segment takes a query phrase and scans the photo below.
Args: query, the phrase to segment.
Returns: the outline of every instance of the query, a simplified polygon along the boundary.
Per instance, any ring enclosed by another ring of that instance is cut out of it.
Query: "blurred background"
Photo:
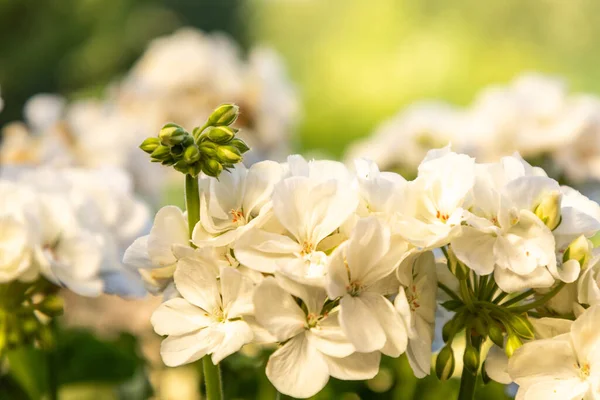
[[[3,104],[0,125],[7,150],[3,156],[6,163],[21,160],[28,146],[15,131],[15,121],[26,121],[30,135],[49,127],[40,123],[55,106],[29,100],[40,93],[60,94],[60,102],[72,104],[88,100],[135,109],[133,121],[180,117],[172,112],[161,113],[160,105],[139,102],[141,97],[164,93],[153,89],[176,86],[175,95],[192,98],[201,121],[205,102],[213,107],[222,101],[236,101],[248,113],[247,129],[257,132],[255,159],[284,157],[289,151],[342,160],[351,143],[376,131],[381,124],[415,102],[434,98],[455,107],[469,107],[488,84],[506,85],[524,73],[535,72],[559,77],[569,84],[566,92],[600,93],[600,54],[597,50],[600,28],[594,19],[600,12],[600,3],[590,0],[524,2],[516,0],[498,2],[423,0],[380,0],[376,2],[349,0],[65,0],[41,2],[37,0],[0,0],[0,94]],[[199,399],[200,368],[194,365],[171,370],[159,366],[158,339],[149,330],[148,318],[158,299],[143,307],[111,296],[99,305],[74,297],[64,319],[59,347],[61,359],[59,372],[63,399]],[[432,377],[417,382],[405,359],[385,360],[381,373],[367,384],[332,381],[318,399],[450,399],[459,382],[440,383]],[[276,395],[264,375],[265,353],[252,348],[225,361],[228,399],[272,399]],[[97,129],[104,117],[86,120],[76,128],[90,135],[108,135],[111,146],[119,146],[123,123]],[[204,72],[217,85],[182,88],[176,82],[179,76],[193,74]],[[138,189],[155,206],[178,197],[162,187],[148,191],[138,181]],[[509,399],[505,388],[491,383],[480,391],[480,399]],[[188,43],[179,50],[160,50],[155,38],[168,36]],[[18,375],[0,380],[0,399],[6,393],[21,379]],[[210,37],[213,44],[199,56],[190,51]],[[104,311],[122,309],[118,318],[102,318]],[[209,35],[180,31],[184,26],[198,29]],[[202,70],[187,69],[188,62],[203,64]],[[233,89],[226,84],[240,79]],[[543,93],[530,102],[543,101]],[[251,79],[237,70],[250,71]],[[156,133],[143,131],[141,138]],[[545,142],[544,134],[534,140]],[[52,116],[52,123],[64,117]]]

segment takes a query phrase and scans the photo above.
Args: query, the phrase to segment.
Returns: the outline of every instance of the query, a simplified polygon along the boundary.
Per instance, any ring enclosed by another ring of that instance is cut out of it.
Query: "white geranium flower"
[[[153,292],[160,292],[165,290],[172,282],[177,260],[183,256],[187,248],[191,249],[186,215],[176,206],[165,206],[157,212],[150,234],[136,239],[126,251],[123,260],[125,265],[139,272],[147,285],[148,289]]]
[[[10,181],[0,180],[0,283],[5,283],[16,279],[27,280],[35,279],[37,272],[31,261],[32,252],[38,241],[36,229],[39,225],[38,204],[34,192],[23,186]]]
[[[414,245],[426,249],[431,249],[447,244],[458,230],[462,221],[467,207],[466,201],[474,182],[474,159],[462,154],[453,153],[447,148],[430,151],[419,167],[419,174],[416,180],[407,183],[398,207],[400,213],[398,227],[401,234]]]
[[[205,178],[201,184],[204,188],[201,199],[200,212],[200,219],[193,232],[192,240],[198,247],[213,246],[224,246],[229,245],[245,232],[256,226],[259,227],[268,219],[271,206],[271,197],[274,185],[281,180],[284,170],[280,164],[272,161],[262,161],[247,169],[241,162],[229,171],[225,171],[220,175],[218,180],[214,178]]]
[[[253,284],[236,270],[226,267],[218,271],[216,264],[195,259],[181,259],[174,274],[175,284],[182,298],[173,298],[162,304],[154,313],[151,320],[157,334],[169,336],[162,342],[161,356],[167,366],[176,366],[192,362],[210,353],[213,364],[217,364],[224,358],[236,352],[244,345],[253,340],[253,331],[243,317],[253,312],[252,300]]]
[[[357,191],[346,182],[335,179],[328,179],[324,177],[328,172],[331,176],[332,171],[323,163],[316,162],[308,164],[306,169],[294,172],[305,176],[294,175],[284,179],[275,186],[272,198],[274,217],[261,228],[251,230],[241,237],[234,246],[235,257],[245,266],[266,273],[280,271],[299,280],[309,281],[317,285],[323,285],[326,272],[327,252],[337,246],[345,237],[337,232],[344,222],[355,212],[358,202]],[[290,163],[290,170],[294,171],[297,166]],[[318,172],[322,169],[323,173],[318,178]]]
[[[398,277],[401,284],[399,293],[396,297],[394,304],[397,310],[403,317],[407,323],[409,335],[408,346],[406,352],[411,366],[416,377],[422,378],[430,374],[431,366],[432,345],[434,338],[434,330],[437,305],[436,299],[437,293],[437,279],[435,258],[432,252],[426,252],[405,260],[398,270]]]
[[[338,247],[332,255],[328,269],[327,293],[330,299],[340,298],[339,322],[344,332],[357,350],[361,352],[370,352],[378,350],[387,355],[397,357],[405,351],[407,344],[407,331],[402,317],[395,309],[392,303],[383,295],[390,294],[385,291],[387,285],[381,285],[382,280],[394,280],[393,272],[402,259],[403,251],[407,248],[400,246],[390,247],[390,233],[376,218],[371,217],[358,222],[349,240]]]
[[[467,226],[462,227],[460,233],[451,242],[453,250],[458,258],[480,275],[494,274],[495,279],[501,289],[507,292],[517,291],[527,288],[550,287],[561,274],[557,267],[555,253],[555,241],[551,231],[534,212],[544,199],[553,196],[561,197],[558,182],[540,175],[520,158],[515,156],[503,158],[500,162],[492,164],[482,164],[477,166],[477,177],[472,193],[473,204],[467,217]],[[573,278],[562,274],[565,280]]]
[[[596,251],[593,258],[590,261],[586,269],[582,272],[581,276],[577,282],[577,299],[579,303],[590,305],[600,305],[600,254]]]
[[[267,376],[280,393],[300,398],[306,398],[314,395],[325,386],[330,376],[346,380],[361,380],[373,378],[379,369],[380,352],[364,353],[356,353],[354,347],[346,338],[338,322],[338,312],[334,309],[329,312],[325,306],[326,295],[323,289],[312,286],[305,286],[278,275],[277,279],[268,277],[256,289],[254,296],[254,304],[257,321],[279,341],[286,343],[270,356],[266,369]],[[300,307],[294,297],[304,302],[304,308]]]
[[[597,324],[600,319],[600,307],[594,306],[584,312],[571,326],[570,332],[547,339],[537,340],[526,343],[513,354],[509,361],[508,368],[509,376],[520,386],[516,398],[520,400],[574,399],[600,399],[600,331]],[[540,360],[541,354],[545,356]]]
[[[358,183],[358,188],[360,201],[357,213],[360,217],[366,217],[370,215],[374,215],[387,222],[391,223],[395,220],[397,209],[398,197],[407,181],[401,175],[390,172],[380,172],[379,168],[374,162],[363,159],[358,159],[354,161]]]

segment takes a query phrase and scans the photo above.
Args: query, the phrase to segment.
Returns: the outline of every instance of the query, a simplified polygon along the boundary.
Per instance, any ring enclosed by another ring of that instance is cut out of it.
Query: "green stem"
[[[476,382],[477,382],[477,373],[473,373],[463,366],[463,367],[459,392],[457,400],[473,400],[474,398]],[[479,351],[481,344],[479,339],[473,338],[472,343],[473,347]],[[466,335],[469,335],[469,332],[466,332]]]
[[[204,378],[206,390],[206,398],[209,400],[220,400],[224,398],[223,393],[220,366],[213,364],[209,356],[207,355],[202,359],[203,367]]]
[[[492,301],[492,303],[497,304],[498,304],[509,294],[505,292],[502,292],[496,296]]]
[[[186,173],[185,182],[185,187],[186,207],[188,219],[188,227],[190,239],[191,239],[194,228],[200,219],[200,199],[198,179]],[[221,366],[212,364],[211,357],[207,355],[202,358],[205,385],[206,389],[206,398],[209,400],[222,400],[223,396],[220,367]],[[195,247],[192,242],[192,247]]]
[[[507,307],[513,304],[515,304],[522,300],[523,300],[535,294],[535,292],[532,288],[528,290],[515,297],[510,299],[502,304],[502,306]]]
[[[455,293],[448,287],[444,284],[440,282],[438,282],[438,287],[441,289],[453,299],[456,300],[460,301],[462,300],[458,297],[456,293]]]
[[[53,348],[48,351],[46,356],[47,360],[48,376],[48,390],[49,400],[58,400],[58,384],[57,369],[60,367],[56,359],[57,355],[56,349]]]
[[[558,293],[565,286],[565,282],[560,282],[556,287],[539,299],[537,300],[522,306],[509,308],[510,311],[514,313],[522,313],[536,308],[543,305]]]
[[[470,311],[474,311],[474,308],[472,299],[469,287],[468,281],[466,279],[464,280],[460,280],[460,292],[463,299],[463,301],[467,307]]]

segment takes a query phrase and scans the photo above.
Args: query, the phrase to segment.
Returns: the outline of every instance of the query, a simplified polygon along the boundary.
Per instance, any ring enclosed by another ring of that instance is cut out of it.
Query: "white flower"
[[[434,337],[434,330],[437,305],[436,299],[437,291],[437,284],[436,263],[432,252],[426,252],[405,260],[398,269],[398,277],[401,283],[400,290],[394,302],[395,307],[405,320],[408,327],[409,337],[408,346],[406,352],[411,366],[416,377],[422,378],[429,374],[431,369],[431,363],[432,345]]]
[[[202,194],[200,209],[200,221],[196,226],[193,233],[192,240],[198,247],[211,246],[222,246],[229,245],[245,232],[265,222],[270,215],[272,188],[282,177],[284,170],[280,164],[270,161],[262,161],[247,169],[243,164],[237,164],[229,171],[225,171],[220,175],[218,180],[214,178],[204,178],[201,182],[201,186],[205,187]]]
[[[462,227],[459,234],[452,241],[452,248],[458,258],[480,275],[487,275],[493,273],[498,286],[507,293],[527,288],[550,287],[561,275],[556,266],[555,241],[551,231],[534,212],[540,203],[548,196],[560,196],[560,189],[557,182],[544,176],[532,175],[539,173],[517,157],[504,157],[500,162],[493,164],[482,164],[477,166],[477,177],[472,193],[473,204],[470,213],[466,216],[467,226]],[[567,281],[573,277],[563,276]]]
[[[157,334],[169,336],[162,342],[161,355],[166,365],[176,366],[192,362],[210,354],[214,364],[217,364],[224,358],[236,352],[245,344],[253,340],[252,328],[244,321],[244,316],[253,312],[252,300],[253,284],[238,272],[231,268],[226,267],[218,271],[215,264],[185,258],[180,260],[174,276],[177,289],[183,298],[170,299],[161,305],[154,313],[151,320]]]
[[[596,250],[594,257],[589,263],[586,269],[582,272],[581,276],[577,282],[577,299],[579,303],[590,305],[600,305],[600,255]]]
[[[421,248],[430,249],[447,244],[458,231],[467,207],[466,201],[474,182],[474,160],[466,155],[453,153],[447,148],[430,151],[419,167],[419,174],[416,180],[408,182],[401,197],[399,208],[400,215],[398,226],[399,231],[409,242]]]
[[[374,215],[386,222],[393,224],[398,210],[397,203],[406,181],[401,175],[390,172],[380,172],[379,168],[374,162],[363,159],[358,159],[354,161],[357,177],[360,202],[357,213],[361,217],[366,217],[370,215]]]
[[[326,384],[330,376],[346,380],[360,380],[369,379],[375,376],[379,368],[380,352],[364,353],[357,353],[352,345],[346,338],[339,324],[337,310],[328,311],[324,306],[326,298],[325,291],[320,288],[302,285],[278,275],[277,278],[266,278],[256,289],[254,296],[255,315],[259,323],[267,329],[278,341],[286,343],[270,356],[266,369],[267,376],[280,393],[305,399],[319,392]],[[304,305],[304,309],[299,306],[295,298],[301,299]]]
[[[340,298],[339,322],[344,332],[357,350],[361,352],[370,352],[378,350],[387,355],[397,357],[405,351],[407,344],[407,331],[402,317],[395,309],[392,303],[385,297],[388,284],[382,284],[382,280],[394,280],[393,272],[402,259],[403,251],[407,247],[397,246],[391,249],[389,232],[375,217],[359,220],[349,240],[338,247],[332,255],[328,270],[327,292],[330,299]]]
[[[597,324],[600,319],[600,307],[594,306],[584,312],[571,326],[570,332],[547,339],[538,340],[527,343],[517,350],[509,360],[508,369],[509,376],[519,385],[517,399],[522,400],[573,399],[600,399],[600,331]]]
[[[153,292],[162,292],[171,284],[177,261],[185,254],[186,249],[190,247],[189,235],[186,215],[176,206],[165,206],[157,212],[150,234],[136,239],[126,251],[123,260],[125,265],[139,272],[147,285],[148,289]]]
[[[337,246],[344,238],[338,230],[355,211],[358,204],[358,199],[355,189],[346,182],[327,176],[327,172],[338,176],[338,172],[330,170],[327,166],[339,164],[348,174],[343,165],[336,163],[315,162],[305,168],[296,169],[296,165],[289,164],[291,173],[303,174],[303,176],[294,175],[284,179],[275,186],[272,198],[274,217],[261,228],[251,230],[241,237],[234,246],[235,257],[244,265],[261,272],[270,273],[281,271],[297,279],[311,282],[317,285],[323,285],[326,272],[327,252]],[[323,170],[323,174],[318,175],[319,170]]]

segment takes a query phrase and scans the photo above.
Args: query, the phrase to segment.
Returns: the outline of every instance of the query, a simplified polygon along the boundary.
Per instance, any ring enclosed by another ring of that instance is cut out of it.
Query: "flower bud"
[[[209,142],[202,142],[198,147],[201,154],[205,156],[207,158],[216,158],[217,156],[217,147],[218,147],[215,143]]]
[[[464,306],[464,304],[462,301],[458,300],[451,299],[442,303],[441,304],[442,307],[449,311],[455,311]]]
[[[479,368],[480,356],[479,350],[470,344],[466,344],[465,351],[463,357],[463,364],[465,368],[472,373],[476,374]]]
[[[460,280],[464,280],[468,278],[469,274],[469,270],[467,266],[458,259],[452,250],[453,249],[449,246],[447,251],[448,255],[448,267],[453,274]]]
[[[63,314],[64,302],[61,296],[53,295],[49,295],[44,298],[41,302],[35,305],[35,308],[44,314],[51,317],[58,316]]]
[[[207,133],[207,137],[212,141],[219,144],[223,144],[227,143],[232,140],[235,136],[237,130],[228,126],[217,126],[209,128]]]
[[[160,145],[151,153],[151,157],[156,160],[161,161],[166,160],[171,158],[171,154],[170,149],[168,146]]]
[[[160,140],[156,137],[150,137],[146,139],[140,144],[139,148],[145,152],[149,154],[151,154],[160,144]]]
[[[168,123],[161,129],[158,135],[162,144],[166,146],[172,146],[180,144],[184,141],[188,134],[182,127],[176,124],[172,123]]]
[[[591,243],[583,234],[576,239],[572,241],[565,251],[563,257],[563,263],[570,260],[577,260],[582,268],[586,265],[591,256],[592,247]]]
[[[250,149],[244,141],[238,138],[235,138],[231,140],[230,145],[235,147],[239,150],[240,154],[243,154],[249,150],[251,150]]]
[[[217,178],[219,176],[223,169],[223,167],[221,163],[214,159],[206,159],[203,163],[203,167],[202,169],[205,174],[209,176]]]
[[[183,160],[188,164],[192,164],[196,162],[200,159],[200,152],[198,146],[194,145],[188,146],[185,150],[183,156]]]
[[[170,148],[170,154],[176,158],[179,158],[184,152],[185,148],[181,145],[175,145]]]
[[[533,327],[531,323],[526,316],[519,316],[515,315],[509,320],[510,328],[519,336],[527,340],[532,340],[535,336]]]
[[[455,361],[453,351],[450,345],[446,345],[439,353],[436,359],[435,371],[437,376],[440,380],[444,381],[448,379],[453,375],[455,366]]]
[[[229,146],[219,146],[217,149],[217,157],[222,163],[229,164],[234,164],[242,160],[242,157],[237,148],[233,146]]]
[[[213,112],[209,117],[208,120],[209,125],[214,126],[227,126],[232,124],[237,118],[239,114],[239,107],[234,104],[223,104],[216,108]]]
[[[535,208],[535,213],[550,230],[554,230],[560,223],[561,219],[561,204],[562,194],[558,191],[553,191],[544,197],[539,205]]]
[[[490,323],[488,327],[488,336],[492,342],[501,348],[505,347],[504,346],[504,341],[503,330],[495,323]]]
[[[505,347],[505,351],[506,355],[510,358],[517,349],[522,346],[522,342],[518,336],[514,334],[509,334],[507,340]]]
[[[473,326],[478,335],[485,337],[488,335],[488,329],[486,321],[483,318],[479,317],[473,319]]]

